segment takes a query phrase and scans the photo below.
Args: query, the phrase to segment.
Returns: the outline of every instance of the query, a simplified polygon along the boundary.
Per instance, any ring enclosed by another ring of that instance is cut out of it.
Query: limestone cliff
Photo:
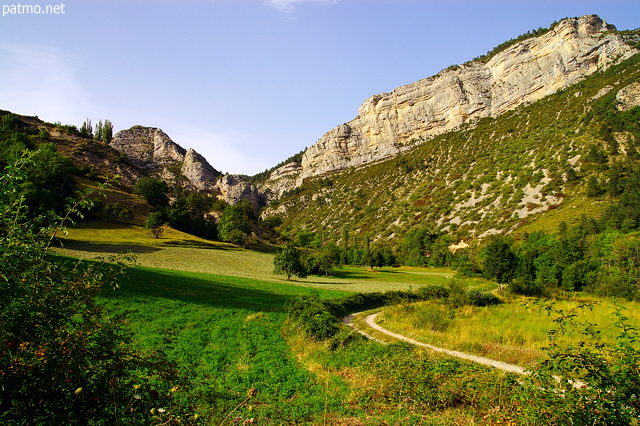
[[[268,180],[259,186],[260,191],[265,195],[267,201],[279,198],[287,191],[294,189],[297,185],[297,180],[302,169],[300,163],[296,162],[290,162],[278,168],[271,173]]]
[[[477,61],[450,68],[436,75],[396,89],[391,92],[372,96],[363,103],[356,118],[327,132],[318,142],[306,150],[299,170],[290,170],[285,185],[275,184],[282,176],[274,172],[265,187],[288,188],[295,178],[295,185],[300,185],[305,178],[372,162],[394,155],[441,133],[453,130],[462,124],[472,122],[484,117],[495,117],[522,104],[534,102],[573,84],[593,73],[625,60],[639,51],[623,41],[613,27],[594,14],[578,18],[565,19],[543,35],[517,43],[498,53],[485,63]]]
[[[176,143],[165,133],[160,129],[149,127],[135,126],[129,129],[116,133],[111,142],[111,146],[126,156],[129,161],[151,172],[156,173],[164,180],[172,184],[196,190],[216,192],[216,180],[220,173],[211,166],[205,158],[192,149],[186,150]]]
[[[223,199],[230,204],[235,204],[241,201],[246,200],[251,204],[255,211],[259,209],[261,202],[261,196],[256,187],[250,182],[241,176],[237,175],[225,175],[220,178],[217,186]]]
[[[160,129],[149,127],[135,126],[129,129],[118,132],[113,138],[111,146],[126,156],[128,160],[149,173],[155,174],[167,183],[192,190],[208,192],[216,195],[230,204],[234,204],[242,200],[248,200],[257,211],[260,204],[261,196],[255,186],[242,176],[232,175],[221,176],[220,172],[213,168],[204,157],[192,149],[186,150],[176,143],[165,133]]]

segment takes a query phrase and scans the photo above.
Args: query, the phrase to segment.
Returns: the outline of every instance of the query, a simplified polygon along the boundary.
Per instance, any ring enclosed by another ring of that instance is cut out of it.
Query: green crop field
[[[128,325],[135,336],[134,347],[145,352],[160,351],[179,366],[180,373],[189,383],[188,387],[176,393],[176,397],[192,406],[193,415],[199,417],[204,424],[217,424],[245,399],[250,389],[255,389],[256,394],[249,404],[245,404],[236,414],[249,417],[257,416],[296,422],[314,416],[323,410],[325,395],[313,375],[300,366],[290,352],[280,333],[285,315],[285,302],[293,296],[316,292],[325,297],[337,297],[344,293],[330,290],[311,290],[303,287],[218,275],[172,271],[149,268],[130,269],[119,290],[105,290],[100,300],[115,314],[124,314]],[[336,404],[336,395],[331,395],[332,403]],[[157,407],[169,411],[171,407]]]

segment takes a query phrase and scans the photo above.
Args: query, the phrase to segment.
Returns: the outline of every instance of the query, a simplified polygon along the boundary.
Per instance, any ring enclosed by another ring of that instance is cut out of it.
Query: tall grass
[[[574,310],[576,314],[594,324],[598,325],[603,341],[611,343],[616,339],[615,318],[612,314],[615,307],[613,302],[590,298],[585,301],[594,303],[593,311],[579,307],[585,300],[566,300],[553,302],[553,311],[547,309],[552,302],[541,302],[526,298],[518,298],[500,305],[484,307],[467,306],[455,308],[433,301],[394,306],[386,309],[378,317],[378,322],[391,330],[427,343],[468,352],[507,362],[528,366],[536,365],[544,355],[543,349],[549,345],[549,332],[558,327],[554,320],[559,316],[554,311],[560,310],[566,312]],[[625,302],[626,313],[633,325],[640,326],[640,304],[633,302]],[[584,336],[577,329],[575,332],[559,337],[556,343],[562,345],[577,345]]]

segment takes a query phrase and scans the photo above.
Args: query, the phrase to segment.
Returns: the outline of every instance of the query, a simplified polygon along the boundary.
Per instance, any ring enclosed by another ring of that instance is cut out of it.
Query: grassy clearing
[[[611,204],[611,200],[596,200],[582,196],[578,196],[565,199],[558,209],[548,210],[545,214],[537,216],[530,222],[518,228],[515,232],[516,234],[530,233],[536,231],[543,231],[552,232],[558,229],[561,222],[565,222],[567,225],[572,226],[579,224],[583,215],[593,218],[599,218],[602,214]]]
[[[425,425],[482,424],[484,419],[493,418],[486,424],[495,424],[494,409],[509,411],[512,404],[510,397],[518,392],[513,376],[474,364],[438,355],[426,350],[405,344],[382,345],[368,340],[352,331],[345,331],[331,342],[314,342],[304,337],[302,332],[291,326],[286,326],[285,333],[288,343],[302,364],[315,373],[330,391],[339,389],[343,394],[345,411],[342,418],[331,412],[323,418],[324,424],[375,425],[387,424],[404,425]]]
[[[84,220],[73,227],[67,228],[67,235],[62,236],[61,242],[69,241],[70,245],[76,242],[95,244],[148,246],[185,246],[227,248],[236,248],[231,244],[204,239],[179,231],[167,226],[163,226],[163,232],[161,238],[154,238],[150,231],[144,228],[143,224],[126,224],[114,222],[109,222],[100,219]]]
[[[334,392],[329,396],[313,375],[300,366],[290,352],[280,333],[285,314],[284,305],[291,296],[318,293],[323,297],[337,297],[344,292],[313,290],[297,286],[225,276],[134,267],[123,281],[119,290],[105,290],[100,300],[115,314],[123,314],[134,336],[134,347],[147,352],[160,351],[179,366],[179,371],[191,384],[177,393],[176,397],[191,407],[200,419],[197,424],[220,424],[227,415],[235,409],[233,419],[267,419],[287,423],[299,423],[312,420],[321,414],[327,405],[334,413],[340,410],[341,393]],[[247,400],[248,392],[253,389],[256,395]]]
[[[543,356],[543,348],[549,345],[549,332],[558,325],[553,320],[559,316],[544,309],[547,303],[536,303],[534,299],[517,298],[501,305],[485,307],[466,306],[455,309],[434,301],[396,306],[384,309],[382,314],[378,316],[378,323],[393,331],[426,343],[471,353],[511,363],[527,366],[535,365]],[[553,304],[555,309],[568,312],[574,309],[581,319],[597,324],[603,341],[611,343],[617,336],[615,324],[617,320],[612,314],[615,308],[614,302],[582,297],[581,300],[569,300],[557,301]],[[634,326],[640,326],[640,304],[636,302],[624,302],[625,314]],[[555,342],[561,345],[577,345],[585,337],[576,329],[570,333],[559,337]],[[596,303],[592,311],[577,308],[583,302]]]
[[[324,298],[340,297],[349,293],[227,276],[136,267],[130,270],[119,290],[105,290],[100,299],[115,315],[124,315],[134,337],[133,346],[144,352],[162,352],[171,361],[175,362],[187,383],[175,393],[174,401],[191,407],[193,414],[187,424],[239,424],[245,422],[284,424],[350,424],[354,425],[395,424],[472,424],[493,406],[509,404],[505,399],[514,380],[508,375],[455,360],[437,356],[404,344],[385,346],[367,341],[346,327],[334,342],[314,342],[304,337],[296,327],[285,322],[284,304],[293,296],[317,294]],[[158,407],[170,414],[171,407]]]
[[[195,246],[176,246],[131,244],[115,239],[116,242],[108,244],[96,244],[72,240],[63,241],[64,247],[56,250],[62,254],[74,257],[89,259],[116,253],[133,253],[140,266],[200,273],[234,276],[265,281],[292,284],[299,286],[330,290],[342,290],[356,292],[366,292],[415,289],[428,285],[444,285],[456,271],[444,269],[414,268],[410,267],[371,269],[347,266],[336,272],[336,276],[330,277],[313,276],[303,280],[287,281],[282,277],[273,274],[273,254],[243,250],[228,244],[213,245],[207,248]],[[122,231],[126,236],[130,231]],[[485,287],[490,284],[479,283]]]

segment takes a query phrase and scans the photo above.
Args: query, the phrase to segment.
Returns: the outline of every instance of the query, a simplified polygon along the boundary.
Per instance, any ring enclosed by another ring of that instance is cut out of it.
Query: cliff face
[[[329,131],[315,144],[306,150],[295,178],[296,185],[300,185],[305,178],[372,162],[391,156],[442,133],[453,130],[462,124],[486,117],[494,117],[525,103],[531,103],[577,82],[596,71],[605,69],[630,57],[639,51],[624,42],[614,28],[594,14],[582,17],[563,20],[544,35],[515,44],[491,58],[487,63],[472,62],[445,70],[437,75],[396,89],[391,92],[372,96],[363,103],[356,118]],[[271,176],[278,181],[283,176]],[[294,177],[289,173],[288,182]]]
[[[209,164],[206,159],[192,149],[186,150],[171,140],[169,136],[160,129],[148,127],[136,126],[129,129],[118,132],[113,138],[110,145],[123,154],[133,163],[142,168],[156,173],[165,181],[194,189],[214,192],[216,179],[221,174]]]
[[[135,126],[129,129],[118,132],[114,135],[110,146],[126,156],[130,162],[149,173],[154,173],[166,182],[193,190],[208,192],[216,195],[230,204],[234,204],[242,200],[248,200],[257,211],[261,199],[255,186],[240,176],[224,176],[210,165],[204,157],[192,149],[186,150],[176,143],[165,133],[161,129],[139,126]]]

